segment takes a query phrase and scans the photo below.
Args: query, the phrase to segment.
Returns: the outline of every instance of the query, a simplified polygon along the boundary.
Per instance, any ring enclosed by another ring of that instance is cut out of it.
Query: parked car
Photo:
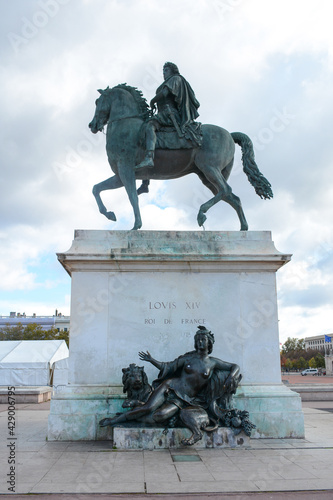
[[[306,369],[301,372],[302,377],[303,376],[310,375],[318,375],[318,369],[316,368],[308,368],[310,369]]]

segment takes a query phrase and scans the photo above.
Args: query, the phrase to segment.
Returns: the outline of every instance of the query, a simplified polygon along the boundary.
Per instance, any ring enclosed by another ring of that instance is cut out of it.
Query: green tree
[[[304,352],[303,356],[308,362],[312,357],[316,357],[319,354],[323,355],[324,357],[325,353],[324,348],[320,349],[309,349]]]
[[[24,333],[24,329],[21,323],[19,323],[19,324],[15,326],[11,326],[7,325],[1,328],[0,331],[0,340],[23,340]]]
[[[284,355],[291,354],[296,352],[300,352],[304,350],[305,350],[305,343],[304,339],[290,338],[289,336],[288,338],[282,347],[282,352]]]
[[[315,357],[316,364],[316,368],[325,368],[325,360],[324,356],[322,356],[319,352]]]
[[[40,324],[34,323],[24,326],[20,323],[15,326],[6,325],[0,329],[0,340],[65,340],[69,347],[69,333],[62,330],[58,332],[58,330],[54,327],[48,330],[44,330]]]
[[[313,356],[309,361],[309,367],[312,368],[316,368],[316,360]]]
[[[290,371],[292,368],[292,362],[290,358],[287,358],[285,362],[285,365],[286,369]]]
[[[291,361],[292,365],[292,369],[295,370],[299,369],[298,368],[298,359],[292,359]]]
[[[299,369],[301,369],[302,370],[307,368],[308,367],[308,363],[307,362],[304,358],[305,357],[301,356],[298,361],[299,365]]]

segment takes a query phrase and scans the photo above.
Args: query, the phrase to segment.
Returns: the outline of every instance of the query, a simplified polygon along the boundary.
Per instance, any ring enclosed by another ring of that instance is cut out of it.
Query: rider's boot
[[[135,166],[135,171],[144,168],[153,168],[154,166],[154,151],[150,150],[148,150],[143,160],[139,164]]]

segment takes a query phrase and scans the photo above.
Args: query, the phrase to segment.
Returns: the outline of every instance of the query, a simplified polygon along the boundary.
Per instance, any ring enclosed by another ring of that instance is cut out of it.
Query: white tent
[[[61,386],[64,385],[68,385],[68,380],[69,362],[69,358],[67,357],[62,359],[55,362],[54,366],[53,379],[53,384],[52,382],[53,387]]]
[[[69,357],[69,352],[65,340],[24,340],[22,341],[0,341],[0,386],[43,386],[52,384],[52,377],[54,369],[54,365],[57,361]]]

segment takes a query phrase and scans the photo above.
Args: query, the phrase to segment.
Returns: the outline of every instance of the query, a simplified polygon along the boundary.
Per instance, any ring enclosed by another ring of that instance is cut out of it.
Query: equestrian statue
[[[255,161],[252,141],[246,134],[238,132],[230,133],[221,127],[197,122],[199,104],[192,88],[173,63],[166,62],[163,69],[164,81],[158,88],[149,106],[137,88],[124,84],[98,91],[101,95],[96,101],[95,115],[89,124],[92,134],[102,130],[107,123],[106,140],[106,149],[109,163],[115,175],[94,186],[93,190],[100,212],[110,220],[117,221],[114,212],[107,210],[100,196],[102,191],[125,187],[128,196],[134,211],[135,220],[133,229],[140,229],[142,225],[138,199],[138,195],[148,192],[150,179],[162,180],[175,179],[193,173],[197,174],[204,185],[215,195],[200,206],[197,218],[199,226],[203,226],[206,219],[206,212],[217,203],[222,200],[231,205],[238,215],[242,232],[248,230],[248,226],[239,197],[235,195],[227,182],[234,162],[235,143],[241,146],[243,169],[258,196],[264,199],[269,199],[273,197],[271,185],[258,169]],[[136,179],[142,180],[142,185],[136,190]]]

